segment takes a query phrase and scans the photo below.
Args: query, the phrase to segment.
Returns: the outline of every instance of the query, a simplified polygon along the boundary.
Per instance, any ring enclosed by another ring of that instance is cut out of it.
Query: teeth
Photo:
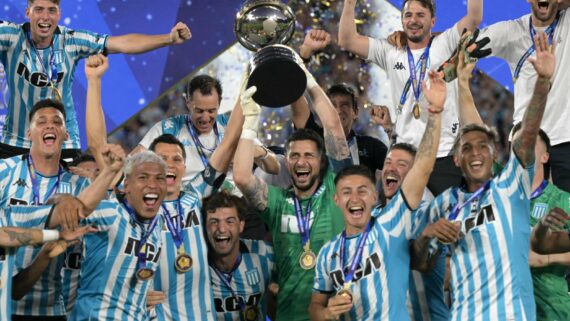
[[[172,172],[168,172],[166,175],[167,178],[171,177],[176,178],[176,174]]]
[[[42,137],[45,139],[55,139],[55,135],[53,134],[47,134]]]
[[[349,209],[351,212],[355,211],[359,211],[363,210],[363,207],[359,206],[352,206],[354,207],[350,207]]]
[[[152,199],[154,200],[158,199],[158,195],[154,193],[147,193],[149,194],[145,194],[144,197],[144,198],[148,199]]]
[[[49,28],[50,26],[50,24],[43,23],[39,23],[38,25],[43,28]]]
[[[218,236],[217,238],[216,236],[216,241],[229,241],[230,239],[230,237],[228,236]]]
[[[475,162],[471,162],[470,165],[473,166],[478,166],[482,165],[482,162],[480,161],[473,161]]]

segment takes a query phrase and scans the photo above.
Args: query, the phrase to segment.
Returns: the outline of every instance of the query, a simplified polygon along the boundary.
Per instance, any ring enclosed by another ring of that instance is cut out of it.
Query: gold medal
[[[313,251],[309,249],[305,249],[301,255],[299,261],[301,268],[305,270],[309,270],[314,268],[316,264],[316,256]]]
[[[151,279],[154,275],[154,271],[149,268],[141,268],[137,270],[136,275],[137,279],[141,281],[145,281]]]
[[[242,316],[243,320],[248,321],[254,321],[258,319],[259,314],[255,306],[247,306],[243,312],[242,311]]]
[[[62,102],[62,96],[60,91],[56,86],[54,83],[50,83],[51,85],[50,87],[53,89],[54,93],[54,99],[57,101]]]
[[[412,112],[415,119],[419,119],[420,117],[420,108],[419,103],[416,102],[413,107],[413,108]]]
[[[353,299],[353,294],[351,290],[350,289],[350,283],[347,284],[345,284],[345,285],[342,289],[337,292],[337,295],[344,297],[348,297],[352,303]]]
[[[175,268],[178,272],[183,273],[185,273],[191,270],[193,266],[193,260],[190,255],[187,254],[183,251],[179,251],[175,260]]]

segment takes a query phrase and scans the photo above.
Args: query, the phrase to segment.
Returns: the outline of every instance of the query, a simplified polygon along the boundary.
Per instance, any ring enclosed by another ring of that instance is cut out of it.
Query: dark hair
[[[413,156],[414,157],[416,156],[417,152],[417,148],[411,144],[402,142],[398,143],[396,143],[391,145],[389,149],[388,153],[392,151],[393,150],[402,150],[407,152]]]
[[[184,146],[181,142],[181,141],[171,134],[162,134],[153,140],[148,149],[154,152],[157,144],[161,143],[174,145],[178,145],[181,149],[184,160],[186,160],[186,152]]]
[[[87,162],[96,162],[95,158],[92,155],[83,153],[78,156],[79,157],[74,158],[73,163],[72,161],[71,166],[78,166],[82,163]]]
[[[60,0],[49,0],[49,1],[58,6],[60,5]],[[32,5],[35,1],[36,0],[28,0],[27,3],[28,1],[28,6]]]
[[[330,87],[327,91],[327,95],[330,99],[332,96],[339,95],[345,95],[351,97],[352,108],[357,114],[358,110],[357,97],[353,88],[344,83],[339,83],[341,84],[336,84]]]
[[[348,176],[355,175],[361,176],[366,178],[369,179],[373,186],[376,184],[375,179],[370,169],[367,167],[363,165],[352,165],[345,168],[338,172],[334,180],[335,187],[337,185],[340,180]]]
[[[203,198],[202,203],[202,214],[204,222],[206,222],[207,214],[213,212],[219,208],[236,208],[239,220],[244,222],[247,209],[246,202],[241,198],[234,195],[227,191],[223,190],[215,193],[207,197]]]
[[[285,154],[287,155],[291,143],[297,141],[302,141],[307,140],[312,141],[316,144],[317,150],[321,158],[321,179],[328,165],[328,159],[326,153],[324,142],[321,136],[317,133],[310,129],[302,128],[294,131],[289,137],[286,142],[285,147]]]
[[[218,95],[218,103],[220,103],[222,98],[222,89],[220,81],[217,79],[207,75],[200,75],[191,79],[186,88],[186,93],[188,101],[192,101],[192,95],[195,91],[199,90],[202,95],[212,95],[213,93],[212,91],[215,89]]]
[[[419,2],[422,7],[429,9],[429,10],[433,19],[435,16],[436,9],[435,2],[431,0],[404,0],[402,4],[401,10],[403,15],[405,4],[411,1],[415,1]]]
[[[491,146],[494,150],[494,144],[497,140],[498,135],[495,129],[488,126],[484,124],[479,124],[471,123],[461,128],[459,133],[455,140],[453,147],[453,152],[457,152],[459,148],[461,138],[466,134],[470,132],[477,131],[484,133],[492,144]]]
[[[538,137],[539,137],[541,141],[545,144],[546,148],[546,152],[550,154],[551,150],[551,144],[549,136],[541,129],[539,129]],[[543,165],[545,178],[548,178],[550,175],[550,160]],[[512,128],[511,133],[511,137],[514,137],[515,133],[519,131],[522,127],[522,122],[519,122]]]
[[[29,113],[28,117],[28,121],[30,122],[37,111],[43,108],[54,108],[61,112],[64,118],[64,122],[66,119],[66,114],[64,105],[59,101],[51,99],[44,99],[35,103]]]

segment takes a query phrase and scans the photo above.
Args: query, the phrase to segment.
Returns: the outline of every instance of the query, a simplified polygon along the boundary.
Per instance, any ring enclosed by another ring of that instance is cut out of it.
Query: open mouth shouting
[[[168,186],[174,185],[177,177],[177,175],[173,172],[168,171],[166,175],[166,182]]]
[[[48,33],[50,30],[52,25],[49,23],[38,23],[37,26],[38,26],[38,30],[43,33]]]
[[[360,205],[352,205],[348,207],[348,210],[351,216],[355,218],[361,218],[363,215],[364,211],[364,207]]]
[[[310,168],[301,168],[295,170],[295,177],[296,177],[298,182],[301,183],[307,183],[310,179],[310,175],[311,171]]]
[[[146,207],[153,208],[157,205],[158,201],[159,195],[155,193],[147,193],[143,195],[143,201]]]
[[[56,135],[53,133],[47,133],[42,136],[42,137],[44,144],[48,146],[53,146],[55,143],[56,139]]]
[[[483,166],[483,162],[481,161],[473,161],[469,163],[469,165],[470,169],[476,172],[480,171],[481,170]]]

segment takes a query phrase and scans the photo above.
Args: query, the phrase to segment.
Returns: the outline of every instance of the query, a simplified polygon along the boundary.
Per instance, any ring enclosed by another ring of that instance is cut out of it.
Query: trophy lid
[[[294,32],[295,26],[295,17],[290,7],[277,0],[250,0],[245,3],[236,16],[234,27],[234,32],[238,41],[246,48],[250,50],[255,51],[266,46],[274,44],[286,44],[291,38]]]

